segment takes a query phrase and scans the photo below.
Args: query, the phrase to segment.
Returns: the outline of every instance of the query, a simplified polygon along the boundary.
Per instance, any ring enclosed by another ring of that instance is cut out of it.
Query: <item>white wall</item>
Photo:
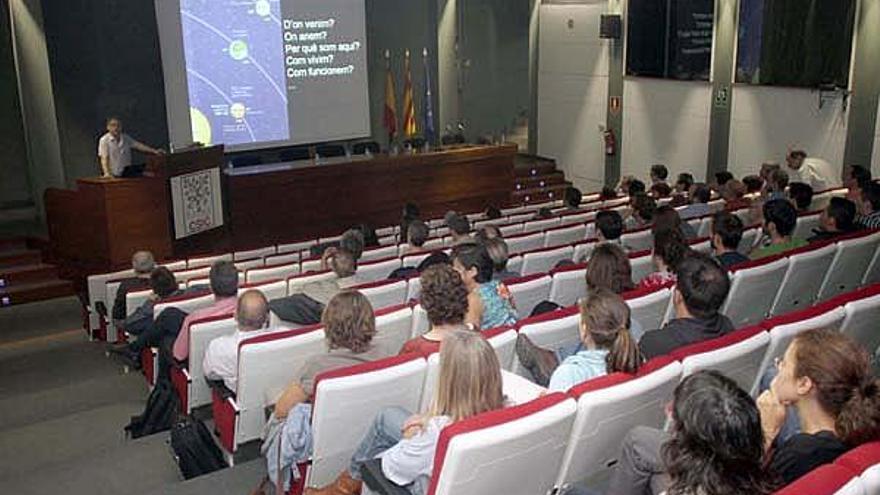
[[[592,3],[573,5],[541,5],[539,28],[538,121],[538,154],[557,159],[558,168],[565,172],[567,179],[583,190],[595,190],[601,188],[604,180],[604,146],[599,126],[605,125],[608,81],[608,57],[607,42],[600,40],[597,35],[600,15],[605,12],[607,1],[597,1]],[[574,22],[572,28],[567,27],[570,19]]]
[[[878,118],[875,129],[875,136],[873,149],[872,162],[872,173],[874,177],[880,176],[880,118]],[[878,115],[880,115],[880,102],[878,102]]]
[[[704,82],[688,82],[658,79],[628,78],[624,81],[622,158],[621,175],[632,175],[648,181],[650,166],[655,163],[667,164],[672,180],[680,173],[689,172],[698,180],[704,180],[708,158],[708,143],[709,137],[711,86]]]
[[[839,99],[827,100],[820,111],[818,107],[819,96],[817,92],[807,89],[786,88],[759,86],[737,85],[734,90],[730,141],[729,170],[737,177],[757,172],[761,163],[768,160],[782,162],[789,148],[805,150],[811,156],[821,157],[838,167],[842,166],[846,137],[847,119]]]

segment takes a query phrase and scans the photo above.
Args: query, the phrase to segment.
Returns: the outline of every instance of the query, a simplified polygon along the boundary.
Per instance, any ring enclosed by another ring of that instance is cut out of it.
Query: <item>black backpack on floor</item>
[[[136,438],[160,432],[169,430],[177,419],[179,408],[178,398],[168,380],[159,380],[149,395],[144,411],[141,415],[132,417],[130,422],[124,429],[127,437]]]
[[[186,480],[228,467],[221,452],[208,429],[202,421],[186,416],[175,424],[171,432],[171,446],[173,450],[181,472]]]

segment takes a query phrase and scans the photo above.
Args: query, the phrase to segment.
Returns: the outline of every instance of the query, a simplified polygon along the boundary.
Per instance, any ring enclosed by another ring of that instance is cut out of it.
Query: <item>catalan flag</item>
[[[395,138],[397,131],[396,98],[396,94],[393,75],[390,62],[390,52],[386,50],[385,54],[386,60],[386,73],[385,102],[383,123],[389,137],[389,144]]]
[[[410,54],[407,49],[405,56],[405,82],[403,108],[404,115],[403,124],[403,135],[411,139],[416,134],[417,130],[416,120],[413,97],[413,91],[410,61]]]

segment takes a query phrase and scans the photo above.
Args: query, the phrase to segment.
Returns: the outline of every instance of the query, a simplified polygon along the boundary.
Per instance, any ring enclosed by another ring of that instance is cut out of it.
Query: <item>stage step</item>
[[[9,286],[0,289],[0,307],[27,303],[62,297],[66,297],[75,294],[72,282],[67,280],[55,279],[17,284]]]
[[[534,162],[527,164],[519,164],[514,169],[515,178],[530,177],[549,174],[557,171],[555,163],[547,161],[540,161],[538,162]]]
[[[546,187],[546,186],[567,183],[563,172],[559,171],[555,171],[551,173],[527,177],[518,177],[515,181],[516,190]]]
[[[4,268],[0,268],[0,287],[11,286],[23,283],[58,279],[58,271],[56,266],[43,263],[18,265],[13,267]]]
[[[561,199],[564,191],[569,184],[563,183],[561,184],[549,185],[544,187],[521,189],[512,193],[512,197],[514,204],[532,204]]]
[[[17,266],[38,264],[42,262],[42,256],[40,251],[29,249],[13,249],[0,251],[0,270]]]

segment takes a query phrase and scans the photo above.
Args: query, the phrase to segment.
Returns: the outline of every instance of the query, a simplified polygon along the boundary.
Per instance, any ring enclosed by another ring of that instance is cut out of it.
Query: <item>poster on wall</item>
[[[220,168],[213,168],[192,173],[171,177],[170,182],[174,221],[175,239],[181,239],[222,226],[224,222],[220,173]]]

